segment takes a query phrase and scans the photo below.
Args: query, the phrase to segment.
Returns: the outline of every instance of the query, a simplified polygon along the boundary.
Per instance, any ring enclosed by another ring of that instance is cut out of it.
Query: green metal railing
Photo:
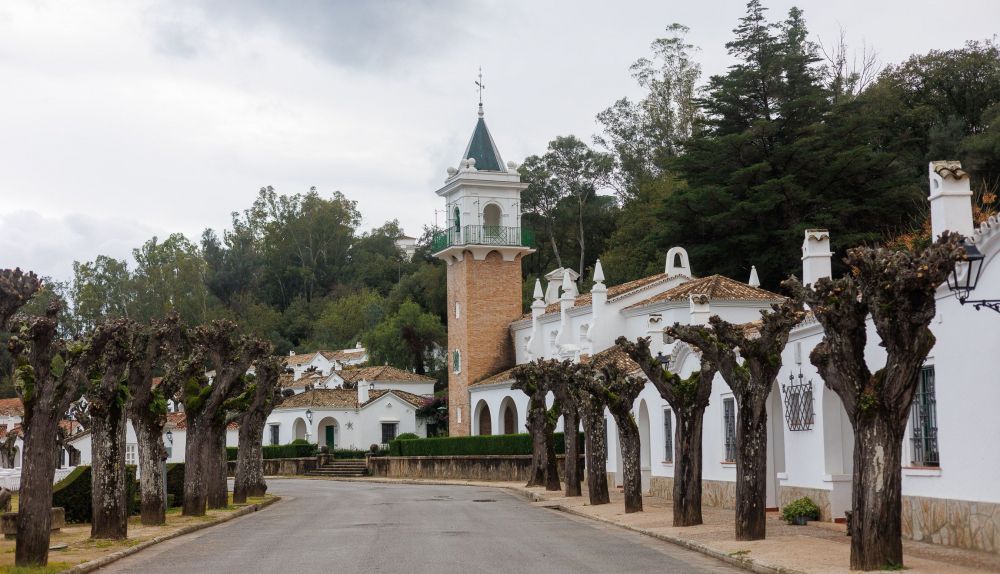
[[[462,245],[526,246],[531,248],[534,244],[534,230],[517,227],[468,225],[463,227],[460,231],[454,228],[450,228],[442,232],[436,233],[432,241],[432,251],[437,252],[451,246]]]

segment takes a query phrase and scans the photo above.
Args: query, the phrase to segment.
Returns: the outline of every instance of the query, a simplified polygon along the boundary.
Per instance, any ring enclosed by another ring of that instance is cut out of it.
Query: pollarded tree
[[[772,306],[772,311],[761,311],[762,320],[752,325],[735,325],[725,321],[716,315],[710,318],[710,326],[676,324],[667,330],[668,334],[698,348],[709,362],[717,368],[732,391],[737,406],[736,431],[736,514],[735,535],[738,540],[756,540],[765,538],[766,499],[767,416],[766,403],[782,366],[781,353],[787,343],[789,332],[804,317],[801,300],[794,298]]]
[[[553,364],[548,367],[549,377],[549,386],[559,406],[563,418],[564,432],[565,458],[564,475],[566,483],[566,496],[581,496],[581,479],[579,473],[579,434],[580,418],[575,395],[570,391],[577,385],[581,365],[565,359],[562,363]]]
[[[672,494],[673,504],[673,526],[691,526],[703,523],[701,502],[702,486],[702,436],[704,412],[708,405],[716,369],[702,354],[700,369],[685,379],[671,372],[655,358],[649,352],[650,338],[640,338],[634,343],[620,336],[616,342],[617,346],[638,364],[660,394],[670,405],[676,419],[675,436],[674,478]]]
[[[936,313],[935,294],[957,262],[966,257],[956,235],[948,233],[920,253],[864,247],[849,250],[845,262],[852,273],[835,280],[821,279],[809,288],[790,278],[785,284],[807,302],[824,329],[824,337],[809,356],[828,387],[838,394],[854,429],[855,441],[853,460],[851,566],[852,570],[875,570],[903,563],[901,536],[901,473],[902,445],[911,405],[918,386],[920,370],[936,340],[928,326]],[[886,353],[886,366],[872,373],[865,359],[869,314]]]
[[[265,495],[267,488],[263,472],[262,454],[263,434],[266,421],[273,410],[283,399],[279,382],[279,378],[285,367],[283,357],[267,356],[256,363],[253,378],[246,391],[234,401],[236,405],[228,405],[240,413],[236,419],[239,425],[239,443],[233,493],[233,503],[244,503],[248,497],[259,497]]]
[[[8,323],[15,313],[29,301],[42,287],[42,281],[32,272],[25,273],[19,268],[12,269],[0,269],[0,330],[5,330]]]
[[[153,385],[153,371],[161,363],[170,362],[172,366],[182,358],[178,354],[180,347],[182,330],[177,313],[171,313],[163,319],[152,321],[149,326],[136,325],[130,336],[131,359],[127,375],[127,382],[131,398],[128,407],[128,414],[137,435],[140,482],[141,522],[145,525],[156,525],[165,523],[166,511],[165,487],[162,466],[167,454],[162,438],[165,425],[168,400],[175,399],[181,383],[175,372],[169,369],[158,385]]]
[[[574,373],[575,377],[568,389],[568,393],[573,400],[584,430],[585,438],[585,455],[589,501],[590,505],[608,504],[610,500],[607,478],[607,423],[604,412],[605,405],[600,395],[596,395],[588,390],[588,383],[598,375],[589,364],[577,364]]]
[[[552,376],[551,370],[559,361],[539,359],[516,367],[512,370],[515,381],[511,386],[512,389],[522,390],[529,398],[527,417],[527,427],[532,437],[533,449],[532,463],[527,486],[545,486],[546,490],[559,491],[560,487],[554,441],[555,422],[558,417],[558,405],[554,404],[551,410],[546,407],[546,396],[549,391],[549,382]]]
[[[243,392],[245,388],[247,371],[252,364],[269,353],[269,345],[254,337],[239,335],[236,324],[227,320],[218,320],[195,328],[191,335],[200,355],[214,372],[211,380],[206,376],[192,376],[185,381],[182,392],[186,418],[185,487],[184,515],[204,515],[206,508],[224,508],[227,504],[225,435],[227,419],[226,402]],[[196,490],[189,493],[189,487]]]
[[[20,436],[19,430],[7,429],[7,433],[0,442],[0,464],[4,468],[14,468],[17,448],[15,443]]]
[[[92,440],[92,485],[91,492],[92,506],[91,537],[102,539],[126,539],[128,530],[128,506],[125,461],[128,392],[127,371],[131,356],[130,340],[135,324],[123,319],[104,322],[100,327],[110,331],[110,337],[92,371],[89,383],[84,390]]]
[[[82,339],[67,341],[57,336],[58,317],[63,305],[59,301],[49,304],[44,315],[29,318],[21,322],[8,343],[10,351],[16,358],[15,387],[23,403],[24,413],[22,424],[24,450],[22,458],[22,480],[20,492],[15,559],[16,566],[35,566],[47,564],[50,536],[52,492],[56,460],[52,447],[57,438],[58,426],[71,403],[79,397],[87,377],[113,332],[104,326],[97,327],[93,333]]]
[[[634,376],[612,359],[595,363],[601,375],[585,382],[587,389],[606,405],[615,420],[618,429],[620,452],[622,460],[625,513],[639,512],[643,510],[640,464],[640,439],[639,430],[631,411],[634,403],[644,386],[645,380]]]

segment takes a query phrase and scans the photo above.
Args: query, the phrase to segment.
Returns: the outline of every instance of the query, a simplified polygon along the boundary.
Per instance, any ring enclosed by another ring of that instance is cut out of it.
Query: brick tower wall
[[[455,262],[448,267],[448,329],[449,435],[454,436],[469,436],[473,420],[468,389],[469,384],[514,365],[514,353],[509,328],[510,323],[522,315],[521,254],[517,255],[514,261],[505,262],[498,252],[490,252],[483,261],[474,260],[470,252],[466,252],[463,261]],[[457,348],[461,353],[461,372],[456,374],[452,362],[452,353]],[[455,317],[455,302],[459,303],[460,317]],[[461,422],[457,410],[461,408]]]

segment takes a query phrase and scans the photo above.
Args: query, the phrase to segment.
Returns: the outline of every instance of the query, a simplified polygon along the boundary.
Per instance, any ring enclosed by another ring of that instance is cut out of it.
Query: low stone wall
[[[263,459],[263,474],[266,476],[288,476],[303,475],[308,471],[317,469],[318,461],[316,457],[300,458]],[[228,470],[229,476],[235,476],[236,461],[228,461]]]
[[[912,496],[903,496],[902,532],[903,536],[915,540],[962,548],[979,550],[1000,554],[1000,504],[996,503],[931,498]]]
[[[527,481],[531,462],[531,455],[474,455],[467,456],[369,457],[368,462],[369,473],[373,476],[397,478],[460,479],[494,481]],[[584,459],[581,454],[580,461],[580,474],[582,480],[585,476]],[[564,463],[564,456],[558,455],[558,461],[561,468]]]

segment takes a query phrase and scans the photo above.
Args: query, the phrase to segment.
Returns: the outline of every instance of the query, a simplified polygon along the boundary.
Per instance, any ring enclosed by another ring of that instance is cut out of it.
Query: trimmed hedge
[[[184,491],[184,477],[185,467],[184,463],[172,463],[167,465],[167,479],[168,507],[179,507],[183,505]]]
[[[474,455],[532,455],[532,442],[530,434],[515,434],[513,435],[503,435],[427,438],[414,440],[393,440],[389,446],[389,456],[451,456]],[[555,433],[555,446],[557,454],[563,454],[565,450],[564,437],[563,433]],[[579,443],[582,449],[584,442],[583,433],[580,433]]]
[[[339,449],[333,449],[329,454],[333,456],[334,459],[364,459],[369,452],[365,450]]]
[[[63,507],[65,511],[65,518],[67,523],[86,523],[92,521],[92,472],[90,466],[79,466],[53,487],[53,507]],[[132,465],[126,465],[126,476],[127,500],[131,501],[129,510],[129,514],[138,514],[140,507],[138,493],[138,484],[136,480],[136,467]]]
[[[304,458],[316,456],[318,449],[318,444],[305,444],[267,445],[262,447],[263,459],[293,458]],[[227,447],[227,460],[232,461],[237,459],[238,447]]]

